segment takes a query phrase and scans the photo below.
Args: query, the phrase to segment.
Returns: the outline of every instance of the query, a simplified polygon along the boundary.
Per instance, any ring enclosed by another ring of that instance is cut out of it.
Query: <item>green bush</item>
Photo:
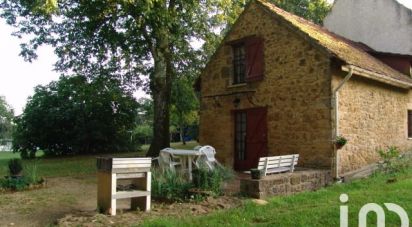
[[[412,161],[411,158],[405,155],[401,155],[399,150],[396,146],[390,146],[392,147],[388,147],[386,150],[380,149],[382,150],[378,150],[378,153],[382,159],[382,160],[379,164],[379,171],[388,174],[395,174],[401,172],[402,172],[412,165]]]
[[[29,184],[26,178],[24,177],[7,177],[7,178],[0,180],[0,186],[1,188],[13,190],[18,191],[26,189],[29,185]]]
[[[218,166],[212,171],[208,170],[210,169],[204,168],[194,169],[192,172],[193,177],[193,181],[192,182],[194,187],[200,189],[210,191],[214,193],[216,195],[220,195],[222,192],[222,183],[227,180],[229,180],[233,178],[233,172],[232,172],[228,169],[222,166]]]
[[[17,158],[13,158],[8,161],[8,165],[9,171],[10,176],[15,176],[21,174],[22,170],[23,170],[23,166],[21,160]]]
[[[193,185],[189,182],[188,182],[182,174],[175,171],[168,170],[162,171],[159,169],[152,168],[152,190],[151,192],[153,197],[158,198],[163,198],[167,199],[171,201],[182,201],[186,200],[190,198],[189,190]]]
[[[162,198],[171,201],[183,201],[191,199],[202,199],[203,195],[193,195],[193,190],[199,189],[203,191],[211,192],[212,195],[220,195],[222,191],[222,182],[233,178],[233,172],[226,168],[217,166],[212,172],[205,168],[196,169],[192,171],[193,180],[190,182],[185,174],[181,172],[168,170],[162,171],[156,168],[152,168],[152,196],[155,198]]]

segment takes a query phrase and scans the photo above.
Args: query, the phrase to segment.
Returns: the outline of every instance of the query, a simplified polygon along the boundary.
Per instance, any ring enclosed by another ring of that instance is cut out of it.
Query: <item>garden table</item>
[[[160,151],[161,152],[163,152],[171,154],[173,156],[179,157],[181,161],[182,167],[185,167],[187,162],[187,165],[189,173],[189,179],[192,180],[192,165],[193,161],[202,155],[204,155],[198,150],[193,150],[175,149],[165,149]]]

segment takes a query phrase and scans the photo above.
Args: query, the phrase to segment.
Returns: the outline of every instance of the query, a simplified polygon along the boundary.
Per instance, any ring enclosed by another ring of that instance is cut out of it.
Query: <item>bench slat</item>
[[[297,159],[293,160],[294,159],[290,159],[286,160],[280,160],[280,162],[278,161],[268,161],[268,164],[272,164],[285,163],[292,163],[292,161],[297,162]],[[265,165],[266,161],[262,161],[258,163],[260,164],[258,165]]]
[[[119,191],[115,193],[117,194],[112,195],[112,199],[122,199],[135,197],[139,197],[150,196],[150,191],[143,191],[136,190],[132,191]]]
[[[268,169],[273,168],[287,167],[291,167],[293,165],[290,163],[281,163],[283,164],[278,165],[280,164],[276,164],[268,165],[267,167]],[[258,169],[262,169],[266,166],[263,165],[262,166],[258,166]]]
[[[300,156],[297,154],[293,154],[295,155],[289,155],[279,156],[275,156],[267,157],[269,161],[272,161],[282,159],[292,159],[294,156],[298,158]],[[267,160],[266,159],[266,157],[262,157],[258,160],[261,161]]]
[[[123,168],[150,168],[151,166],[151,164],[115,164],[113,165],[113,169],[116,168],[116,169]]]
[[[113,160],[113,164],[151,164],[151,160]]]
[[[269,169],[268,168],[267,173],[277,173],[290,171],[290,168],[283,167],[279,167],[281,168]]]

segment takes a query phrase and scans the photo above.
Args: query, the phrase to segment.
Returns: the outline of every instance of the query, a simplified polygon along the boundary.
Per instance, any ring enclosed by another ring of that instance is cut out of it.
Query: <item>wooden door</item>
[[[234,116],[235,124],[235,158],[234,156],[235,164],[235,169],[242,171],[249,170],[252,168],[256,168],[260,157],[267,156],[267,108],[254,108],[244,110],[236,111]]]

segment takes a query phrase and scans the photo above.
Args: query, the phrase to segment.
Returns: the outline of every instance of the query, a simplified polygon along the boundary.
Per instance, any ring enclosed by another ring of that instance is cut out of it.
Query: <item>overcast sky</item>
[[[12,28],[5,24],[4,20],[0,19],[0,96],[5,96],[7,101],[15,110],[16,114],[20,114],[26,102],[27,98],[33,94],[34,88],[38,84],[47,85],[50,81],[59,79],[59,74],[52,71],[53,66],[51,65],[57,60],[52,49],[48,47],[43,47],[38,51],[39,58],[32,63],[25,62],[19,55],[20,50],[19,41],[16,37],[11,37]],[[412,8],[412,0],[398,0],[409,8]],[[135,96],[142,96],[143,92],[138,92]],[[333,0],[328,0],[329,2],[333,2]]]

